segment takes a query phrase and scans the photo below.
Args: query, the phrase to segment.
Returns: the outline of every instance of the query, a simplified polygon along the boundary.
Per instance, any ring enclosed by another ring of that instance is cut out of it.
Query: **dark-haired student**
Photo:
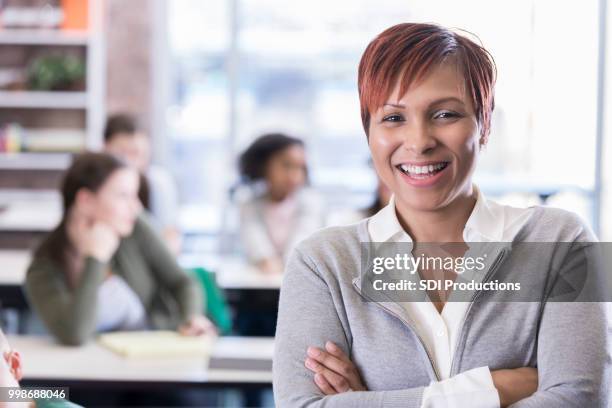
[[[301,140],[281,133],[262,135],[252,143],[241,156],[239,160],[239,169],[243,180],[252,185],[254,192],[253,197],[241,205],[240,216],[240,224],[242,243],[249,261],[266,273],[282,273],[284,259],[290,250],[297,242],[323,226],[323,214],[322,203],[318,195],[306,188],[307,180],[307,168],[304,144]]]
[[[143,205],[151,215],[151,220],[161,233],[174,254],[178,254],[180,250],[181,238],[177,225],[178,211],[178,194],[175,181],[170,173],[163,167],[151,163],[151,141],[149,136],[143,129],[134,116],[124,113],[108,116],[104,131],[104,150],[108,153],[118,156],[139,171],[141,175],[141,181],[139,191],[139,197]]]
[[[180,268],[172,254],[141,212],[142,207],[138,199],[139,177],[138,171],[116,157],[103,153],[86,153],[76,158],[64,177],[62,189],[64,212],[61,222],[44,240],[35,252],[26,276],[26,289],[29,301],[51,334],[61,343],[79,346],[99,332],[115,330],[156,329],[175,329],[186,335],[199,335],[216,330],[211,322],[203,315],[202,296],[196,283]]]

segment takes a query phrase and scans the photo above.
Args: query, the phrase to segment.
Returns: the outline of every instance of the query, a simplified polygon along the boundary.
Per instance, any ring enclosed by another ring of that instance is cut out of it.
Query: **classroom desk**
[[[229,301],[238,298],[242,292],[257,293],[268,299],[277,300],[282,279],[282,275],[264,275],[241,259],[236,257],[223,258],[219,257],[211,258],[205,258],[190,256],[180,256],[179,261],[183,267],[187,268],[196,266],[205,265],[208,269],[216,271],[218,285],[227,292]],[[21,286],[25,279],[25,273],[31,259],[31,252],[23,250],[0,250],[0,301],[4,306],[22,309],[26,307],[25,300]],[[205,260],[210,259],[210,265]]]
[[[231,388],[268,387],[272,381],[272,370],[273,338],[220,337],[215,344],[208,365],[206,359],[201,357],[139,358],[128,359],[118,355],[93,342],[81,347],[67,347],[54,344],[49,337],[21,336],[7,336],[12,348],[20,352],[23,361],[24,385],[33,386],[66,386],[72,388],[91,388],[145,390],[150,389],[186,387]]]

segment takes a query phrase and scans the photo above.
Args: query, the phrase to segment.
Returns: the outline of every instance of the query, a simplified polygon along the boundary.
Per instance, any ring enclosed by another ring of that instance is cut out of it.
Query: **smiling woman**
[[[597,239],[576,215],[561,210],[541,207],[515,208],[489,201],[471,181],[483,146],[488,142],[495,81],[495,64],[486,49],[467,38],[437,25],[404,23],[387,29],[369,44],[360,62],[358,83],[363,124],[377,174],[393,194],[388,207],[355,225],[323,229],[298,245],[290,257],[281,291],[274,360],[274,391],[278,406],[423,407],[469,406],[474,407],[607,406],[610,367],[606,352],[608,339],[605,303],[563,303],[547,297],[528,302],[496,302],[494,293],[477,290],[471,302],[446,302],[450,293],[443,288],[428,295],[423,302],[377,302],[369,298],[361,279],[365,243],[419,243],[518,242],[580,243],[588,245]],[[538,252],[538,257],[524,257],[510,245],[499,252],[491,266],[468,282],[478,288],[519,275],[522,283],[537,293],[554,293],[559,271],[550,265],[580,271],[586,260],[572,245],[561,251],[552,244],[551,250]],[[419,268],[419,277],[426,281],[439,272],[448,280],[457,279],[457,271],[431,271]]]

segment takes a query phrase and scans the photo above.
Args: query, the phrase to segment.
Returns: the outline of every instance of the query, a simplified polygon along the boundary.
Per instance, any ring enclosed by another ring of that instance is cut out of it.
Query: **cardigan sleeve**
[[[307,347],[311,345],[322,347],[328,340],[334,342],[347,354],[349,347],[349,342],[335,308],[328,286],[305,256],[301,254],[298,246],[290,257],[281,290],[273,363],[273,384],[276,405],[280,407],[336,407],[373,408],[377,407],[420,408],[424,386],[390,391],[370,391],[348,392],[326,396],[319,390],[314,381],[314,374],[304,367]]]
[[[41,319],[50,333],[61,343],[69,345],[81,345],[92,337],[96,331],[97,295],[98,289],[104,280],[106,265],[92,257],[86,257],[84,267],[77,286],[73,289],[69,288],[63,272],[55,262],[43,257],[35,257],[27,271],[25,286],[26,292],[30,305]]]
[[[200,315],[204,313],[203,298],[203,294],[196,281],[187,274],[179,265],[175,257],[169,250],[164,242],[144,216],[140,216],[135,226],[134,236],[138,243],[147,264],[153,272],[158,280],[159,284],[164,286],[172,295],[180,307],[181,319],[181,324],[186,322],[195,315]]]

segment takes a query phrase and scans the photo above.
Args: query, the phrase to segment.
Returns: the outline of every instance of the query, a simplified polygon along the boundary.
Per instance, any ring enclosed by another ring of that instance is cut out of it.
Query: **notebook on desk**
[[[176,332],[172,331],[134,331],[130,332],[117,332],[104,334],[99,336],[98,340],[101,345],[114,352],[122,356],[130,358],[145,357],[208,357],[211,352],[214,338],[206,336],[195,337],[183,336]]]

